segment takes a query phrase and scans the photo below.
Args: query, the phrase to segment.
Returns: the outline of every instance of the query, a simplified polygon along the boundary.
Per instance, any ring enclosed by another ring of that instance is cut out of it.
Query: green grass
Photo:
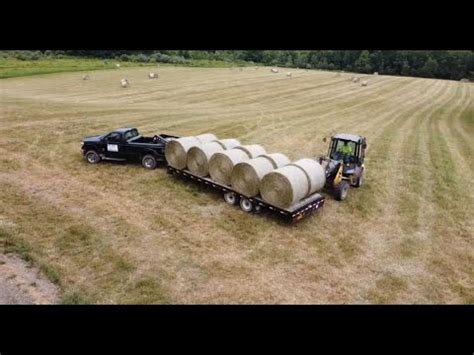
[[[87,71],[105,69],[116,69],[116,63],[119,63],[123,67],[132,67],[148,65],[157,65],[154,63],[140,63],[124,62],[111,60],[76,58],[72,57],[71,58],[57,59],[50,59],[28,60],[23,61],[13,58],[0,58],[0,78],[8,78],[44,74],[63,72],[83,71]]]
[[[175,66],[175,64],[161,63],[152,63],[125,62],[111,59],[105,60],[101,59],[77,58],[73,57],[57,59],[52,58],[33,60],[20,60],[10,57],[0,57],[0,79],[53,73],[63,72],[86,71],[110,69],[117,69],[115,64],[119,63],[121,67],[155,66],[165,66],[163,67]],[[231,63],[231,62],[208,60],[194,60],[178,66],[219,68],[248,66],[250,64],[243,62]]]

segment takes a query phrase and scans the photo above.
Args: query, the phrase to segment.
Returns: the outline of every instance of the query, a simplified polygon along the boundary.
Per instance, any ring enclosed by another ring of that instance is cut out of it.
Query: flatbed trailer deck
[[[318,193],[314,193],[291,207],[288,209],[283,209],[265,202],[259,197],[249,197],[244,195],[225,185],[220,184],[207,177],[198,176],[185,169],[178,169],[168,165],[167,169],[169,174],[176,175],[188,180],[194,181],[201,184],[211,187],[224,193],[224,200],[228,203],[234,205],[239,203],[242,210],[246,212],[259,212],[262,210],[267,210],[279,216],[280,218],[289,223],[295,223],[307,216],[323,207],[325,201],[325,197]]]

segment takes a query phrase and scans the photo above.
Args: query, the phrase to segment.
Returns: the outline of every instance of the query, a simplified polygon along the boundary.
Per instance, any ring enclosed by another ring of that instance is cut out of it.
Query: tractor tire
[[[142,165],[145,169],[149,169],[152,170],[156,168],[157,164],[156,157],[150,154],[146,154],[148,155],[143,156],[142,161]]]
[[[358,188],[362,186],[364,181],[364,173],[363,170],[361,174],[354,185],[354,187]]]
[[[97,152],[93,150],[90,150],[86,152],[84,156],[87,162],[91,164],[96,164],[100,162],[101,161],[101,157],[100,156]]]
[[[346,181],[342,180],[335,188],[334,195],[335,195],[335,199],[339,201],[342,201],[346,199],[348,192],[350,188],[350,184]]]

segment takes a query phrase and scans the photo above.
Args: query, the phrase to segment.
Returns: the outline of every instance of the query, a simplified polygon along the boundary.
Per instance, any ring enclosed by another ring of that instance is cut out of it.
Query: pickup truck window
[[[138,131],[136,129],[132,129],[134,130],[131,130],[125,133],[124,139],[127,141],[133,138],[138,136]]]
[[[106,138],[107,141],[120,141],[121,135],[119,132],[113,132],[109,134]]]

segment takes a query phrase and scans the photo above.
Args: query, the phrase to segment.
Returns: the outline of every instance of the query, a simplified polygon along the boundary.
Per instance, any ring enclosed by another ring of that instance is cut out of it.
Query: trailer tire
[[[231,205],[236,205],[238,202],[238,196],[233,192],[228,192],[224,193],[224,198],[225,202],[226,202]]]
[[[348,192],[350,188],[350,184],[346,181],[342,180],[335,188],[335,193],[334,191],[335,198],[336,200],[341,201],[345,200],[347,196]]]
[[[241,198],[240,201],[240,206],[243,211],[247,213],[251,213],[254,208],[254,206],[252,202],[245,198]]]
[[[156,168],[157,164],[156,158],[152,154],[148,154],[142,157],[142,165],[145,169],[149,169],[152,170]]]
[[[86,152],[84,156],[87,162],[91,164],[96,164],[100,162],[101,160],[101,158],[99,154],[94,150],[90,150]]]

